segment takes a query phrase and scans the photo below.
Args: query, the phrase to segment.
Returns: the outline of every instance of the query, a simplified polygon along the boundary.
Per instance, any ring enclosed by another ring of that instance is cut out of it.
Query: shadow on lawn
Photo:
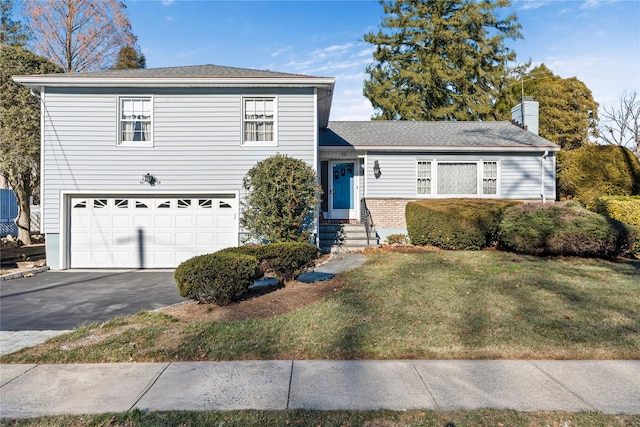
[[[575,343],[574,355],[579,355],[579,348],[592,350],[614,347],[622,350],[629,349],[632,353],[637,344],[637,336],[640,331],[640,306],[637,300],[627,298],[635,292],[626,284],[613,283],[610,277],[612,272],[619,276],[638,278],[637,284],[640,288],[640,277],[637,272],[640,262],[613,262],[602,260],[589,260],[549,258],[551,268],[540,271],[539,260],[533,261],[531,270],[525,265],[521,273],[511,278],[495,277],[477,281],[474,286],[484,286],[482,291],[474,292],[458,325],[460,338],[464,345],[477,349],[492,345],[509,344],[492,339],[497,335],[516,341],[519,331],[533,348],[563,348]],[[491,305],[497,302],[506,307],[518,307],[513,317],[509,318],[507,313],[496,314]],[[580,282],[569,283],[568,278],[581,278]],[[497,295],[495,300],[490,295]]]

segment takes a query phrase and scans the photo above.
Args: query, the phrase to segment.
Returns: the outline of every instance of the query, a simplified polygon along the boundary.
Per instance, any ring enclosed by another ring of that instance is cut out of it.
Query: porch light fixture
[[[160,181],[156,179],[157,178],[149,173],[146,173],[146,174],[142,176],[142,181],[140,181],[140,184],[144,184],[147,183],[151,186],[153,186],[158,183],[160,183]]]
[[[377,179],[381,176],[381,172],[380,167],[378,160],[375,160],[373,168],[373,172],[376,179]]]

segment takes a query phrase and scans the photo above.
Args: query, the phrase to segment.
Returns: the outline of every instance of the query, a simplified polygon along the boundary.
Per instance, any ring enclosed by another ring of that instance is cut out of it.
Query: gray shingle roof
[[[195,66],[186,66],[159,68],[139,69],[116,70],[96,72],[87,72],[68,74],[64,76],[83,77],[126,78],[237,78],[279,78],[312,77],[303,75],[269,71],[213,65],[199,65]]]
[[[373,121],[336,122],[331,121],[326,129],[320,130],[320,147],[362,147],[373,148],[377,147],[394,148],[448,148],[521,148],[547,149],[555,151],[560,148],[548,140],[508,122],[430,122],[408,121]]]

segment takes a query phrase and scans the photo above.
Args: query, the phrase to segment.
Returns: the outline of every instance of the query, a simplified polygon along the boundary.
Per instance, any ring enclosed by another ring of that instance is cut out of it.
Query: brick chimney
[[[512,123],[513,123],[538,135],[539,119],[539,103],[535,101],[533,97],[530,96],[526,96],[521,99],[521,103],[512,108],[511,112],[512,116]]]

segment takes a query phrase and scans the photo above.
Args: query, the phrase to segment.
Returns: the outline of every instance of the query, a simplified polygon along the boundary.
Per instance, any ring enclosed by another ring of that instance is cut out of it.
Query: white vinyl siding
[[[436,197],[478,197],[532,200],[539,200],[541,196],[541,160],[542,152],[522,153],[499,152],[495,153],[467,153],[461,154],[428,152],[420,153],[402,153],[368,152],[365,168],[366,178],[366,197],[373,198],[411,199]],[[438,163],[473,163],[478,165],[478,191],[471,196],[457,195],[443,195],[437,193],[437,167]],[[547,200],[555,200],[555,159],[552,153],[543,161],[545,193]],[[418,162],[431,162],[431,194],[422,194],[418,192]],[[495,169],[495,194],[484,191],[485,185],[490,189],[493,184],[492,179],[484,175],[484,166],[487,166],[487,171]],[[379,163],[381,174],[379,178],[374,178],[373,167],[376,159]]]

